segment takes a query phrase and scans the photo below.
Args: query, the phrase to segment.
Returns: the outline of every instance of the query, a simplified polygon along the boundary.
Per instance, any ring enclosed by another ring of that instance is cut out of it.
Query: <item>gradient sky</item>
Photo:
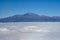
[[[21,14],[30,13],[35,13],[41,15],[54,16],[60,16],[60,0],[0,0],[0,18],[2,18],[15,15],[18,14],[23,15]]]

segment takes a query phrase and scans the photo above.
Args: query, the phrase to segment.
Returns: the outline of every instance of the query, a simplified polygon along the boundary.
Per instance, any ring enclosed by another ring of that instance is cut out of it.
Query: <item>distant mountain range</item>
[[[51,17],[43,15],[42,16],[32,13],[27,13],[23,15],[15,15],[10,17],[4,18],[0,18],[0,22],[60,22],[60,16],[55,16]]]

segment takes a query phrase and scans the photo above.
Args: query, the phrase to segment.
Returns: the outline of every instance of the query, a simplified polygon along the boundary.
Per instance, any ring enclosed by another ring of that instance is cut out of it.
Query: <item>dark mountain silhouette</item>
[[[15,15],[10,17],[4,18],[0,18],[0,22],[60,22],[60,16],[55,16],[51,17],[43,15],[42,16],[32,13],[27,13],[23,15]]]

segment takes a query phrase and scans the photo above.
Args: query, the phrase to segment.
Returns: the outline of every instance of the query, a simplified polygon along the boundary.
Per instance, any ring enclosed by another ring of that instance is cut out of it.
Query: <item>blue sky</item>
[[[12,16],[18,14],[22,15],[23,14],[31,12],[31,13],[35,13],[41,15],[54,16],[60,16],[60,0],[0,0],[0,18],[2,18]]]

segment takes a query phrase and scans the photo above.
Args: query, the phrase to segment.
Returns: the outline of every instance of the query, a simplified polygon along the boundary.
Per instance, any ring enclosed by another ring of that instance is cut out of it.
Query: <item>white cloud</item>
[[[34,40],[30,38],[31,39],[19,39],[22,40]]]
[[[37,26],[28,26],[21,28],[20,31],[23,32],[50,32],[47,30],[45,30]]]
[[[38,32],[50,32],[50,31],[42,29],[38,29],[34,31]]]
[[[6,28],[0,28],[0,32],[11,31]]]
[[[0,32],[14,32],[16,30],[12,30],[5,28],[0,28]]]

